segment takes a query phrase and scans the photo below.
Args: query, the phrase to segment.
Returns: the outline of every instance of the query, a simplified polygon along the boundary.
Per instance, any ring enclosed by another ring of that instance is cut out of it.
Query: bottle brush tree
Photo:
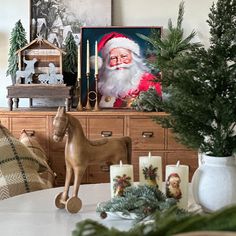
[[[10,45],[8,63],[8,68],[6,74],[8,76],[10,75],[12,80],[12,84],[15,84],[16,82],[16,72],[18,69],[18,56],[16,53],[17,51],[26,45],[27,45],[26,33],[24,28],[20,20],[18,20],[15,25],[11,33],[10,41]]]
[[[77,67],[78,59],[78,48],[75,41],[73,36],[72,33],[69,33],[65,41],[65,45],[64,49],[66,53],[63,57],[63,69],[65,78],[64,78],[67,85],[74,85],[75,83],[76,76],[78,65]]]

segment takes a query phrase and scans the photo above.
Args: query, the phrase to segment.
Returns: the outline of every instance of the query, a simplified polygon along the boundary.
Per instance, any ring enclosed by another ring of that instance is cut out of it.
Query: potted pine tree
[[[170,115],[163,118],[158,118],[157,122],[163,125],[172,128],[178,140],[189,147],[197,149],[202,153],[202,164],[195,173],[193,179],[193,191],[195,199],[198,203],[202,205],[205,211],[213,211],[231,204],[236,204],[236,170],[234,154],[236,147],[236,67],[235,63],[236,43],[235,31],[236,25],[236,0],[218,0],[216,4],[214,2],[210,9],[209,18],[207,21],[210,27],[210,46],[207,50],[203,47],[193,47],[183,53],[175,54],[173,58],[165,59],[163,55],[159,55],[161,71],[163,72],[163,89],[168,95],[168,99],[164,99],[156,105]],[[171,46],[168,52],[171,53]]]

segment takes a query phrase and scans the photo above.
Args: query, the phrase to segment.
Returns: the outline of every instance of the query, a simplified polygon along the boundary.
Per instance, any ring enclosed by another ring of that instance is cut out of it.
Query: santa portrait
[[[178,199],[178,200],[182,198],[182,192],[180,186],[181,179],[179,175],[177,173],[173,173],[169,175],[167,179],[166,186],[166,196],[172,198]]]
[[[98,51],[102,56],[100,60],[100,66],[98,78],[98,90],[101,95],[99,106],[102,107],[113,107],[117,108],[122,107],[129,107],[134,99],[138,96],[141,91],[147,91],[150,87],[154,87],[156,90],[158,95],[161,96],[161,86],[159,82],[154,82],[155,76],[149,72],[149,68],[145,65],[144,60],[141,54],[139,45],[134,41],[123,34],[116,32],[112,32],[104,35],[98,44]]]

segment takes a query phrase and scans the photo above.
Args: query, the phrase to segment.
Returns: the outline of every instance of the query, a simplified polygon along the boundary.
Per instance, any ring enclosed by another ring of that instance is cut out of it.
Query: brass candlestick
[[[77,78],[77,84],[76,88],[78,99],[78,103],[76,109],[76,110],[81,111],[83,110],[81,99],[81,78]]]
[[[95,74],[95,92],[96,97],[95,100],[96,98],[95,103],[93,110],[95,111],[99,111],[100,109],[98,103],[98,74]]]
[[[91,110],[91,108],[89,96],[90,91],[89,84],[90,73],[86,73],[87,83],[87,97],[86,108],[85,106],[86,110]]]

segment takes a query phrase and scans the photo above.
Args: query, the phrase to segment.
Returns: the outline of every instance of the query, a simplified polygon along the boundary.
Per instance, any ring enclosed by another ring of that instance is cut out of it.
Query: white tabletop
[[[33,192],[16,196],[11,198],[0,201],[0,235],[5,236],[69,236],[75,228],[77,222],[87,219],[92,219],[100,222],[109,227],[115,227],[121,230],[128,230],[132,225],[132,220],[127,220],[125,221],[119,218],[113,218],[102,220],[96,210],[97,203],[104,201],[110,200],[110,184],[91,184],[89,185],[80,185],[79,196],[82,201],[82,208],[78,213],[74,214],[69,213],[64,209],[57,209],[54,203],[55,196],[63,190],[63,188],[55,188]]]
[[[77,222],[87,219],[93,219],[109,227],[114,227],[120,230],[129,230],[132,226],[132,220],[124,220],[120,218],[109,217],[105,220],[101,219],[98,213],[96,213],[96,207],[97,203],[110,200],[110,184],[92,184],[88,185],[80,185],[79,197],[82,201],[82,208],[78,213],[74,214],[69,213],[64,209],[57,209],[54,203],[55,196],[64,189],[61,187],[38,191],[20,195],[0,201],[0,235],[7,236],[70,236],[75,228]],[[193,202],[191,195],[188,202],[191,209],[196,206]]]

